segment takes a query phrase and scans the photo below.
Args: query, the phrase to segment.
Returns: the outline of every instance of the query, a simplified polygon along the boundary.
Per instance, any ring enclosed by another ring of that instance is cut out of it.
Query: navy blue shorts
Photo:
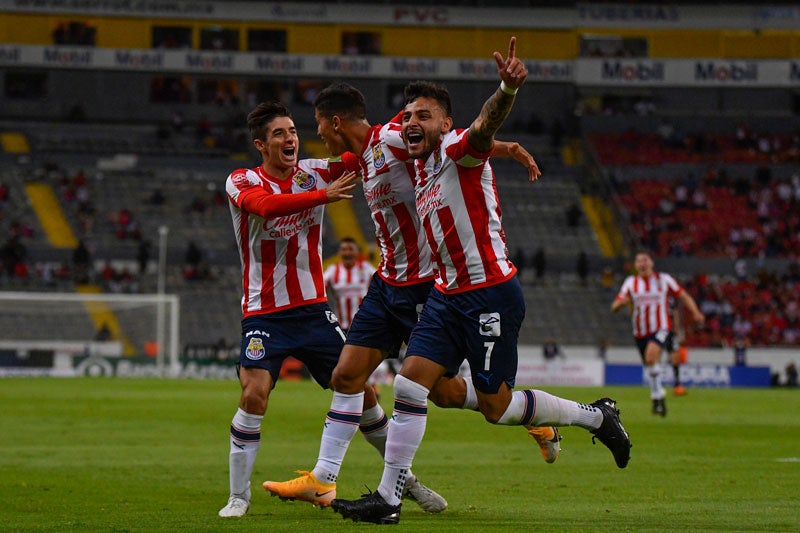
[[[431,292],[433,281],[424,282],[405,286],[395,286],[388,283],[375,273],[369,286],[368,291],[358,308],[347,334],[346,344],[378,349],[388,354],[389,358],[396,357],[403,343],[408,342],[412,329],[416,324],[423,306]]]
[[[340,328],[337,319],[326,303],[308,305],[274,313],[252,316],[242,319],[242,338],[239,364],[245,368],[263,368],[270,372],[274,383],[278,381],[282,364],[287,357],[292,356],[304,363],[314,380],[324,388],[328,388],[332,374],[344,344],[344,335]]]
[[[514,388],[518,362],[517,346],[519,330],[525,315],[525,301],[519,281],[514,277],[501,284],[450,295],[433,290],[413,331],[406,353],[427,358],[444,366],[449,374],[456,374],[465,358],[469,362],[475,387],[483,393],[492,394],[497,392],[503,382]]]
[[[635,339],[642,361],[645,362],[645,350],[647,345],[651,342],[658,344],[662,349],[671,352],[677,350],[679,346],[674,332],[667,330],[661,330],[646,337]]]

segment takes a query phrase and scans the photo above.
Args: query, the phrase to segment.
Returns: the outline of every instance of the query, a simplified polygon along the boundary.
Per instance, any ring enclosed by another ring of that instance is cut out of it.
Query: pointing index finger
[[[515,58],[515,53],[516,37],[512,35],[509,46],[508,60],[511,60]]]

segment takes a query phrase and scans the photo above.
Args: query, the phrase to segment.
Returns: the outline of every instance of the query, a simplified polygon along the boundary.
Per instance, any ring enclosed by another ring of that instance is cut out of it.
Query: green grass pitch
[[[589,433],[579,428],[563,428],[562,455],[554,465],[544,464],[535,445],[522,428],[490,426],[477,413],[431,408],[426,436],[415,460],[414,472],[428,485],[447,497],[450,508],[439,516],[423,513],[412,501],[404,504],[399,528],[416,531],[799,531],[800,519],[800,392],[782,389],[691,389],[688,397],[668,398],[669,415],[664,419],[651,416],[647,390],[638,387],[580,388],[552,387],[552,393],[586,403],[606,394],[616,399],[634,445],[629,467],[619,471],[603,444],[592,445]],[[281,382],[274,392],[262,429],[262,443],[253,478],[253,495],[249,515],[240,519],[221,519],[215,513],[227,502],[228,427],[240,395],[237,381],[12,378],[0,380],[0,530],[5,531],[359,531],[380,526],[347,522],[330,510],[320,510],[302,502],[284,502],[268,496],[259,485],[266,479],[284,480],[294,476],[294,470],[313,467],[330,394],[309,382]],[[338,484],[338,497],[353,498],[379,483],[382,465],[376,452],[358,435],[351,445]],[[391,411],[391,389],[385,388],[380,402]]]

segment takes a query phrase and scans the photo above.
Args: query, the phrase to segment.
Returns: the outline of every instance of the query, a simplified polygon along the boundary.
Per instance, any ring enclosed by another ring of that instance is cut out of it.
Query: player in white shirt
[[[703,325],[705,318],[693,299],[672,276],[666,273],[654,271],[654,262],[649,252],[640,252],[635,255],[634,266],[637,275],[628,276],[624,281],[617,295],[611,305],[611,311],[615,312],[627,305],[631,305],[631,318],[633,333],[644,367],[649,386],[653,413],[662,416],[666,416],[665,393],[661,380],[662,368],[661,360],[663,351],[671,349],[674,340],[673,317],[669,299],[673,296],[688,310],[693,320],[698,324]]]
[[[370,125],[365,116],[366,105],[363,95],[351,85],[340,83],[326,88],[315,99],[318,133],[332,153],[341,156],[342,170],[361,170],[365,197],[374,223],[377,243],[381,253],[381,263],[349,331],[345,347],[333,375],[334,397],[324,425],[317,465],[310,471],[300,471],[301,476],[285,482],[267,481],[263,487],[271,493],[286,499],[298,499],[326,507],[334,497],[336,480],[349,443],[359,429],[371,443],[385,442],[388,420],[380,405],[364,398],[362,413],[360,395],[367,379],[384,359],[396,357],[402,343],[407,341],[433,285],[434,275],[431,251],[417,214],[414,185],[414,170],[401,135],[400,112],[385,124]],[[432,402],[441,407],[478,409],[474,386],[458,374],[438,381],[431,394]],[[440,512],[446,508],[446,500],[411,475],[404,486],[404,497],[412,499],[428,512]],[[560,450],[559,435],[551,427],[529,428],[528,434],[535,439],[546,462],[555,462]],[[541,174],[532,156],[518,144],[496,141],[496,154],[511,157],[527,167],[531,181]]]
[[[346,237],[340,240],[339,249],[339,261],[330,264],[323,274],[326,285],[330,290],[336,304],[336,310],[340,325],[345,332],[349,329],[355,314],[362,300],[366,294],[372,277],[376,270],[372,264],[361,256],[361,251],[356,241],[350,237]]]
[[[526,310],[515,266],[508,260],[493,172],[488,162],[494,143],[494,135],[509,113],[517,91],[527,76],[525,65],[515,56],[516,38],[511,38],[507,60],[497,51],[494,55],[502,85],[486,102],[469,130],[453,131],[449,93],[441,86],[419,81],[405,87],[406,104],[402,121],[402,133],[410,157],[415,160],[416,207],[438,268],[437,279],[412,334],[402,368],[394,382],[394,409],[389,425],[383,474],[378,490],[358,500],[334,499],[330,506],[348,519],[378,523],[398,523],[400,514],[402,493],[415,454],[425,433],[428,395],[439,379],[456,373],[465,358],[470,364],[478,407],[488,422],[505,425],[542,426],[576,425],[587,429],[611,450],[618,467],[624,468],[629,461],[630,440],[620,422],[614,400],[603,398],[589,405],[559,398],[539,390],[513,390],[517,367],[517,336]]]
[[[327,388],[344,341],[344,335],[328,305],[324,288],[321,252],[321,226],[325,203],[351,198],[356,174],[350,173],[333,180],[326,160],[314,159],[298,161],[299,140],[289,110],[280,103],[261,103],[248,116],[248,125],[256,148],[261,154],[264,163],[257,168],[235,170],[226,179],[226,188],[243,271],[242,332],[240,357],[237,369],[241,387],[239,406],[230,426],[229,478],[230,492],[228,503],[217,513],[222,517],[240,517],[248,512],[250,501],[250,479],[261,440],[261,423],[266,411],[269,395],[277,380],[284,360],[291,355],[304,362],[315,380],[323,387]]]

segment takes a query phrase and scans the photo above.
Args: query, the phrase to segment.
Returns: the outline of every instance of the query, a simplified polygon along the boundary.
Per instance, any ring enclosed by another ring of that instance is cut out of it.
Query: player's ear
[[[447,116],[449,117],[445,117],[442,123],[442,133],[446,133],[450,131],[451,130],[453,125],[453,121],[452,117]]]
[[[339,133],[339,132],[342,122],[341,118],[337,115],[333,115],[331,119],[331,121],[333,128],[334,132]]]

